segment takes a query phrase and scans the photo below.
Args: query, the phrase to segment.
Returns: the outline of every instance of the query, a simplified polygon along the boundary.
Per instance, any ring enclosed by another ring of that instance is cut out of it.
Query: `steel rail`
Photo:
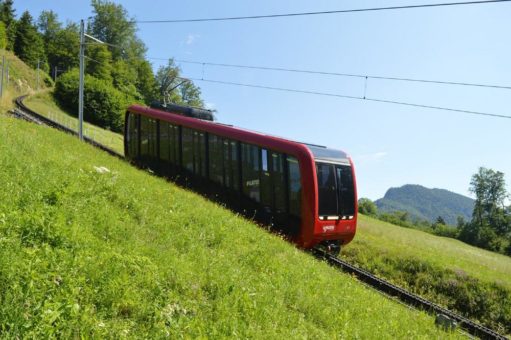
[[[331,265],[345,272],[355,276],[359,280],[376,289],[386,294],[397,298],[408,305],[413,306],[431,313],[443,315],[457,322],[458,326],[470,334],[478,337],[482,339],[491,339],[506,340],[508,338],[492,330],[436,304],[380,278],[365,270],[357,267],[347,262],[327,253],[321,249],[315,248],[311,250],[313,255],[319,259],[323,259]]]
[[[334,267],[352,275],[362,282],[389,296],[395,297],[406,304],[426,311],[432,313],[443,315],[457,322],[459,326],[470,334],[485,340],[489,339],[508,340],[508,338],[490,329],[423,298],[376,276],[365,270],[357,267],[326,252],[317,248],[312,248],[311,253],[320,260],[324,260]],[[25,106],[23,101],[27,95],[15,99],[16,104],[20,110],[32,117],[37,121],[73,135],[78,136],[77,132],[71,129],[45,117]],[[124,156],[109,148],[89,138],[84,136],[84,141],[107,152],[108,153],[124,160]]]

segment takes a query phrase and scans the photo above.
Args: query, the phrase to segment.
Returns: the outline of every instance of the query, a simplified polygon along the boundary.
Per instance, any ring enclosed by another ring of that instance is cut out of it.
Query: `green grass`
[[[78,119],[59,108],[50,92],[45,92],[26,98],[24,102],[26,106],[38,113],[75,131],[78,131]],[[84,122],[83,126],[84,132],[83,130],[84,135],[116,151],[121,154],[124,154],[123,137],[122,135],[96,126],[90,123]]]
[[[459,312],[473,319],[477,319],[503,333],[511,334],[511,258],[506,256],[471,246],[454,239],[436,236],[417,230],[397,226],[365,216],[360,215],[357,234],[353,242],[343,250],[343,258],[430,299]]]
[[[408,338],[438,338],[461,337],[458,333],[445,333],[434,326],[433,317],[409,309],[360,284],[354,279],[316,260],[275,236],[215,204],[107,155],[64,133],[0,115],[0,238],[0,338],[122,338],[262,338],[266,339],[297,338]],[[100,167],[107,167],[109,172],[100,171]]]

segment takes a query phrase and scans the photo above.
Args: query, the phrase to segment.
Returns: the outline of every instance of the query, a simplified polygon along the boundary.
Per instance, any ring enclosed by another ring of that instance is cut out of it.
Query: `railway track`
[[[319,259],[323,259],[331,265],[345,272],[357,277],[357,279],[378,290],[390,296],[397,298],[406,304],[428,312],[437,315],[437,320],[440,320],[441,325],[447,328],[455,326],[454,322],[461,328],[470,334],[478,337],[482,339],[509,339],[493,330],[492,330],[436,304],[395,285],[349,263],[327,253],[320,249],[315,248],[310,252]]]
[[[23,104],[23,100],[28,96],[26,95],[15,98],[15,103],[19,111],[21,111],[19,115],[23,115],[22,119],[30,120],[37,123],[41,123],[73,135],[78,137],[78,132],[77,132],[42,115],[32,110]],[[121,154],[99,143],[88,137],[84,136],[84,141],[110,154],[119,158],[124,159],[124,155]]]
[[[437,321],[440,320],[440,326],[447,328],[454,328],[458,326],[470,334],[478,337],[482,339],[493,339],[506,340],[508,338],[492,330],[423,298],[395,285],[349,263],[329,254],[319,248],[315,248],[310,251],[317,258],[325,261],[334,267],[347,273],[355,276],[358,280],[389,296],[396,298],[408,305],[428,312],[437,316]],[[76,136],[79,134],[75,131],[70,129],[35,112],[24,105],[23,101],[26,95],[14,99],[19,111],[16,115],[21,118],[32,121],[39,124],[44,124]],[[84,136],[84,140],[88,143],[119,158],[124,159],[124,156],[109,148],[89,138]]]

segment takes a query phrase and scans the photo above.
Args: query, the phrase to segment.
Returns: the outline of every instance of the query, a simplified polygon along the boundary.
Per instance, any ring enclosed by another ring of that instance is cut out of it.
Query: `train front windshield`
[[[320,218],[333,218],[331,217],[341,218],[344,216],[351,216],[355,214],[355,197],[353,177],[351,166],[341,164],[337,164],[316,162],[316,167],[318,183],[319,214]]]

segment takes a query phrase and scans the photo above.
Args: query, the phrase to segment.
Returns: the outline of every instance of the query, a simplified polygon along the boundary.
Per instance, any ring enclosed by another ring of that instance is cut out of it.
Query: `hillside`
[[[357,265],[429,299],[458,312],[470,318],[479,320],[504,334],[511,334],[511,257],[474,247],[454,239],[437,236],[417,230],[397,226],[359,214],[357,234],[353,242],[343,249],[341,257]]]
[[[379,210],[383,212],[404,211],[408,212],[411,218],[434,222],[440,215],[449,225],[456,225],[457,217],[461,216],[466,220],[470,220],[472,214],[474,203],[473,199],[442,189],[431,189],[418,185],[405,185],[398,188],[390,188],[382,199],[375,201]]]
[[[7,70],[4,74],[4,84],[3,94],[0,100],[0,112],[4,113],[8,110],[14,108],[13,99],[21,95],[35,93],[37,90],[37,72],[28,66],[16,56],[12,52],[0,49],[0,53],[5,56],[6,64],[9,69],[9,80],[7,83]],[[52,83],[51,79],[45,72],[41,71],[39,74],[39,90],[44,90],[48,88],[48,84]],[[0,57],[0,65],[2,60]]]
[[[53,97],[53,93],[46,90],[45,92],[27,97],[24,101],[25,105],[34,111],[75,131],[78,131],[78,119],[73,115],[60,108]],[[112,149],[120,154],[124,154],[123,135],[112,131],[103,129],[87,122],[83,122],[83,134],[88,137]]]
[[[458,337],[459,333],[449,334],[434,328],[433,317],[409,309],[365,287],[349,276],[341,274],[253,224],[213,203],[111,157],[66,134],[0,115],[0,232],[0,329],[3,337],[12,338],[84,337],[99,338],[125,337],[138,338],[184,337],[243,338],[408,338],[412,337],[433,338]]]

